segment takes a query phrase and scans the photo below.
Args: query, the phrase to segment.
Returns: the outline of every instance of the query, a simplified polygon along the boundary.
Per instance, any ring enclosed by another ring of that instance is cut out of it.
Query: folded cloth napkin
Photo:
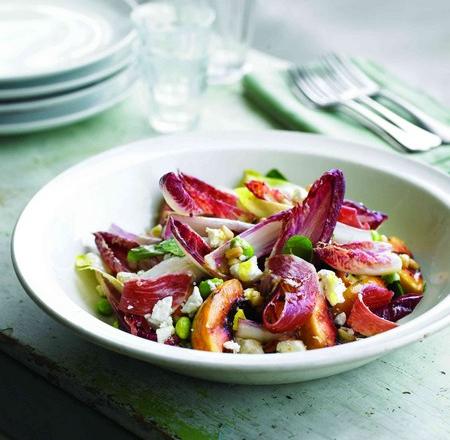
[[[243,86],[245,95],[261,109],[271,116],[283,126],[290,129],[325,134],[350,141],[363,143],[383,148],[391,148],[385,141],[355,121],[340,112],[330,112],[311,108],[300,102],[291,92],[288,74],[286,67],[251,72],[244,77]],[[359,59],[355,60],[365,72],[383,87],[410,101],[429,114],[450,125],[450,109],[447,109],[421,91],[413,89],[378,65],[368,60]],[[429,151],[411,154],[410,157],[437,167],[443,171],[450,174],[450,145],[444,145]]]

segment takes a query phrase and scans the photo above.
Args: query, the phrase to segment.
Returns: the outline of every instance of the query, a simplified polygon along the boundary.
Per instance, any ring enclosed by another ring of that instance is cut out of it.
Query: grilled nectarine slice
[[[397,237],[393,236],[392,236],[388,238],[388,242],[392,245],[392,248],[393,252],[400,254],[406,254],[412,257],[413,255],[412,253],[404,241]]]
[[[399,273],[400,283],[405,293],[423,294],[424,288],[424,284],[423,277],[420,271],[416,271],[408,269],[402,269]]]
[[[335,345],[336,341],[336,330],[330,311],[328,310],[327,301],[323,295],[318,295],[316,301],[312,314],[301,328],[301,338],[307,347],[307,349],[311,349],[322,348]]]
[[[332,314],[335,316],[343,312],[347,314],[345,315],[348,317],[352,309],[355,300],[357,295],[365,284],[376,284],[380,286],[380,287],[384,287],[384,282],[380,277],[368,276],[362,276],[359,281],[349,286],[343,293],[345,300],[343,303],[338,303],[332,307]]]
[[[241,283],[237,279],[232,279],[225,282],[216,289],[204,302],[197,313],[194,319],[192,329],[191,341],[193,349],[216,352],[223,352],[223,343],[231,339],[232,335],[231,329],[227,321],[227,317],[234,304],[243,297],[243,291]]]

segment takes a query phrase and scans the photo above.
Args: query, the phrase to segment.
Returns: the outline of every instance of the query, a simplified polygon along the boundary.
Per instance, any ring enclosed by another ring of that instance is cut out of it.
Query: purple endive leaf
[[[210,198],[213,198],[232,206],[236,206],[238,200],[237,196],[233,193],[220,190],[209,184],[195,177],[179,172],[178,174],[183,181],[188,191],[191,195],[195,194],[200,204],[205,202],[208,206],[210,202]]]
[[[269,302],[266,306],[263,312],[263,319],[264,327],[270,331],[277,333],[293,331],[306,322],[313,311],[316,301],[317,296],[320,292],[318,277],[315,267],[311,264],[300,258],[293,255],[276,255],[269,258],[267,262],[267,268],[274,278],[278,280],[278,284]]]
[[[114,276],[119,272],[129,272],[130,268],[127,261],[127,255],[129,250],[139,246],[139,243],[134,240],[131,240],[112,233],[99,231],[99,232],[94,233],[95,242],[101,257],[105,265]]]
[[[373,309],[372,312],[384,319],[390,321],[395,322],[404,317],[410,314],[415,308],[422,298],[422,295],[412,294],[403,295],[395,299],[388,304],[378,308]]]
[[[172,172],[163,176],[160,181],[160,186],[162,190],[165,200],[176,213],[188,215],[203,215],[223,218],[245,220],[245,221],[254,219],[253,215],[239,208],[237,196],[232,193],[220,190],[194,177],[179,172],[178,174]]]
[[[135,234],[124,230],[117,225],[113,223],[110,227],[109,232],[113,234],[126,239],[131,240],[144,245],[157,243],[162,240],[159,238]]]
[[[315,248],[315,252],[321,260],[336,270],[347,272],[358,275],[384,275],[398,272],[402,266],[402,262],[399,256],[392,252],[392,247],[389,243],[379,242],[358,242],[339,245],[335,244],[320,244]]]
[[[254,226],[253,224],[236,220],[213,217],[191,216],[182,215],[178,214],[171,214],[171,217],[180,222],[189,226],[196,232],[201,235],[206,236],[206,228],[210,228],[219,229],[223,226],[225,226],[229,229],[235,233],[240,233]]]
[[[383,212],[371,210],[361,203],[355,202],[351,200],[344,200],[343,205],[344,206],[350,207],[355,209],[359,220],[363,225],[368,225],[370,229],[377,229],[389,216]]]
[[[254,255],[258,258],[269,255],[276,241],[281,229],[284,216],[286,211],[272,215],[261,222],[255,225],[238,235],[240,237],[248,242],[254,248]],[[230,243],[228,242],[213,251],[205,257],[206,262],[212,270],[220,270],[225,258],[225,252],[230,248]]]
[[[288,338],[290,334],[282,333],[273,333],[264,328],[262,324],[246,319],[238,319],[238,327],[236,333],[237,338],[249,339],[253,339],[258,341],[262,343],[266,343],[271,341],[278,340],[281,338]]]
[[[302,235],[308,237],[314,245],[319,241],[328,242],[331,237],[337,221],[342,204],[345,191],[345,180],[342,171],[337,169],[332,169],[322,175],[319,179],[315,181],[303,203],[295,206],[289,211],[280,234],[272,252],[272,256],[281,253],[286,242],[292,235]]]
[[[163,196],[167,204],[176,212],[189,215],[198,215],[203,213],[202,209],[186,190],[184,182],[176,173],[171,172],[162,176],[159,183]]]
[[[196,264],[193,263],[190,257],[185,256],[183,257],[173,257],[163,260],[158,264],[154,266],[146,272],[139,274],[139,278],[144,279],[154,278],[170,273],[184,273],[188,274],[192,277],[193,281],[199,280],[204,274],[203,268],[199,269]]]
[[[335,228],[333,232],[333,242],[340,244],[345,244],[349,243],[369,241],[373,241],[372,235],[370,230],[361,229],[345,224],[346,223],[337,222]]]
[[[221,274],[209,267],[205,261],[205,256],[210,253],[212,249],[205,240],[190,227],[170,217],[168,223],[169,224],[174,238],[186,254],[197,267],[207,273],[214,276],[220,276]]]

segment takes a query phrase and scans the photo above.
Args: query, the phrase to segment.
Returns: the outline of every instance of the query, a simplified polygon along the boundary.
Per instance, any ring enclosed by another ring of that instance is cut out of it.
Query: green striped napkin
[[[343,114],[313,109],[304,105],[295,98],[290,89],[288,79],[288,74],[286,68],[279,68],[270,70],[253,72],[246,75],[243,80],[243,84],[245,95],[264,111],[270,115],[286,128],[303,131],[321,133],[351,141],[363,143],[383,148],[392,148],[383,140],[364,127]],[[450,125],[450,110],[444,107],[422,91],[413,89],[378,65],[370,61],[358,59],[357,62],[364,71],[382,86],[410,101],[431,115]],[[439,168],[445,172],[450,174],[450,145],[444,145],[427,152],[408,154],[411,158],[423,161]]]

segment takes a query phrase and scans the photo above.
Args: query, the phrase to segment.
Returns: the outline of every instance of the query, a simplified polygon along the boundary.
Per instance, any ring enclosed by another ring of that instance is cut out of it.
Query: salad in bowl
[[[182,172],[169,172],[160,178],[160,187],[163,198],[158,223],[143,233],[128,232],[113,223],[108,231],[94,232],[95,247],[76,257],[76,268],[81,271],[92,271],[97,280],[97,313],[111,317],[111,324],[136,336],[160,343],[204,351],[255,354],[299,351],[323,348],[350,342],[390,330],[398,326],[397,321],[412,312],[423,296],[424,282],[419,264],[406,244],[399,238],[382,234],[378,229],[388,218],[387,214],[370,209],[363,204],[345,198],[345,179],[342,170],[332,168],[305,188],[289,181],[276,169],[264,175],[252,170],[246,170],[237,188],[219,188]]]

